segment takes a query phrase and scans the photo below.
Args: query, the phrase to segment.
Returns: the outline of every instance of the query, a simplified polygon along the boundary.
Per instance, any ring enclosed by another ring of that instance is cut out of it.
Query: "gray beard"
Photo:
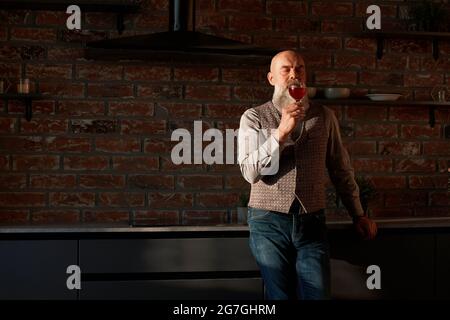
[[[295,102],[295,100],[289,95],[288,88],[284,88],[275,86],[273,95],[272,100],[275,106],[280,110],[290,104]]]

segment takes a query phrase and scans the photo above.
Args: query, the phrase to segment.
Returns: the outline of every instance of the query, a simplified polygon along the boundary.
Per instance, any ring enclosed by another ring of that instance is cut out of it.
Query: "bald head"
[[[269,81],[272,86],[282,86],[286,87],[288,82],[296,79],[302,82],[306,82],[306,73],[304,60],[302,56],[297,52],[293,50],[287,50],[277,53],[272,59],[269,72],[267,76]]]
[[[301,60],[304,64],[304,60],[303,58],[297,51],[291,50],[286,50],[278,53],[272,58],[270,67],[270,71],[273,72],[274,68],[282,61],[287,59],[290,60]]]

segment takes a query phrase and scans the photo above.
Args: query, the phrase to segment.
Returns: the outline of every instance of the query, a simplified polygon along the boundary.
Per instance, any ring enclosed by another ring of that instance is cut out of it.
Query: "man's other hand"
[[[376,223],[372,220],[365,216],[362,216],[354,218],[353,223],[358,234],[363,240],[371,240],[375,238],[377,234],[377,227]]]

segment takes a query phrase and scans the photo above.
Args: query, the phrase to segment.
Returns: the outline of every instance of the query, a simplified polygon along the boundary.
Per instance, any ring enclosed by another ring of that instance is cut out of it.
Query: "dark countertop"
[[[30,224],[0,225],[0,234],[27,234],[50,233],[147,233],[151,232],[160,233],[180,233],[225,232],[248,232],[248,226],[239,224],[208,225],[202,226],[138,226],[131,226],[123,222],[121,223],[89,223],[67,224]],[[427,218],[413,218],[391,219],[376,219],[377,224],[379,229],[400,229],[423,228],[450,228],[450,217],[429,217]],[[330,221],[326,223],[329,230],[347,229],[352,225],[349,219],[344,221]]]

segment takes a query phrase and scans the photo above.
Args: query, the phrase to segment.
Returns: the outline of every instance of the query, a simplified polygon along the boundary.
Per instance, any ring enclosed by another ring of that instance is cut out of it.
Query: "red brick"
[[[357,124],[355,129],[355,133],[356,137],[369,137],[373,138],[377,137],[396,138],[397,136],[397,125],[393,124],[383,124]]]
[[[24,174],[1,174],[0,177],[0,189],[21,189],[26,187],[26,175]]]
[[[443,84],[444,82],[444,78],[442,74],[435,73],[433,74],[405,74],[405,86],[410,87],[420,86],[425,87],[433,86]]]
[[[307,72],[309,68],[314,67],[327,68],[331,67],[331,54],[326,53],[326,54],[315,52],[302,52],[302,56],[304,57]]]
[[[21,68],[20,64],[16,63],[0,63],[0,71],[2,75],[2,77],[9,78],[19,78],[21,73]],[[10,90],[12,90],[14,86],[14,82],[11,86]],[[5,91],[7,86],[5,83],[4,85]]]
[[[409,56],[407,57],[408,61],[408,69],[414,71],[420,71],[421,69],[421,62],[422,58],[419,56]]]
[[[380,142],[379,143],[379,153],[382,155],[402,155],[406,156],[413,155],[417,155],[421,154],[420,149],[420,143],[418,142],[404,142],[406,141],[400,142],[382,141]]]
[[[164,189],[174,189],[174,177],[169,175],[129,175],[127,183],[130,188],[137,188],[146,190],[151,189],[159,190]]]
[[[191,68],[186,67],[182,68],[174,68],[174,80],[179,81],[217,81],[219,76],[218,69],[214,68],[202,67]]]
[[[360,83],[366,85],[381,86],[379,85],[399,86],[403,86],[404,81],[403,74],[397,73],[375,72],[367,72],[365,71],[360,73]]]
[[[301,35],[299,38],[300,43],[300,47],[309,50],[314,49],[325,50],[327,49],[332,50],[341,49],[341,38],[333,36],[319,36]]]
[[[107,65],[95,64],[89,64],[87,65],[77,65],[76,70],[77,79],[98,80],[122,80],[122,66]]]
[[[98,134],[119,133],[119,127],[118,120],[95,120],[89,119],[85,120],[79,119],[73,119],[71,125],[71,132],[77,134],[89,134],[91,133]]]
[[[18,119],[10,118],[1,118],[0,121],[0,133],[14,133],[15,131],[15,124],[17,120]]]
[[[167,31],[167,27],[169,24],[169,15],[167,14],[163,15],[159,15],[153,14],[147,15],[139,14],[135,20],[134,19],[135,26],[138,30],[139,28],[155,30],[160,30],[164,32]]]
[[[438,169],[440,173],[446,173],[446,175],[449,171],[448,170],[450,167],[450,159],[441,159],[437,161],[438,163]]]
[[[386,42],[386,47],[388,47],[392,53],[398,53],[431,54],[431,41],[423,40],[399,39],[388,39]]]
[[[199,0],[195,2],[196,7],[196,11],[199,12],[207,11],[208,12],[213,11],[215,7],[215,0]]]
[[[250,186],[250,184],[241,176],[243,175],[238,175],[236,176],[226,176],[225,179],[225,188],[228,189],[244,189],[248,190]]]
[[[90,28],[105,29],[111,29],[115,27],[117,22],[116,21],[117,17],[115,13],[97,12],[86,12],[85,15],[85,21],[86,25]]]
[[[70,16],[64,12],[60,11],[59,12],[55,11],[40,11],[36,12],[36,24],[39,25],[44,25],[51,26],[49,25],[58,26],[65,26],[66,24],[67,18]]]
[[[149,206],[152,208],[160,208],[164,209],[173,208],[188,208],[193,206],[193,195],[188,193],[149,193],[148,198],[149,196]]]
[[[317,84],[324,85],[355,85],[357,80],[357,76],[356,72],[338,71],[315,71],[315,80]]]
[[[147,156],[147,157],[142,156],[138,157],[113,157],[113,168],[116,170],[135,172],[137,171],[158,170],[158,157]]]
[[[21,133],[52,133],[56,134],[61,133],[66,133],[68,126],[68,120],[61,120],[39,119],[33,119],[29,121],[25,120],[26,119],[21,119]]]
[[[186,85],[186,99],[201,100],[230,100],[230,87],[221,85],[222,86],[212,86],[200,85],[196,86],[190,85]]]
[[[200,30],[204,31],[203,30],[211,32],[219,32],[226,29],[226,16],[219,14],[213,14],[203,15],[199,14],[199,13],[197,9],[196,22],[196,30],[200,31]]]
[[[376,41],[374,39],[366,38],[345,38],[344,44],[344,48],[347,49],[360,52],[367,52],[375,55],[375,51],[377,47],[376,45]]]
[[[282,32],[320,32],[320,22],[316,20],[306,19],[302,19],[280,16],[275,19],[275,31]]]
[[[20,224],[27,223],[29,219],[29,214],[28,210],[11,210],[0,208],[0,223],[11,224]]]
[[[330,5],[330,2],[313,2],[311,11],[313,15],[329,17],[330,16],[334,17],[338,16],[342,16],[349,17],[353,16],[353,11],[354,11],[352,2],[335,2]]]
[[[182,96],[182,86],[176,85],[138,85],[138,97],[144,97],[152,99],[180,99]]]
[[[386,207],[399,207],[404,206],[408,207],[423,206],[427,205],[427,194],[422,192],[403,191],[400,193],[390,193],[386,194],[385,199],[385,203]]]
[[[47,150],[51,152],[91,152],[91,139],[87,138],[78,138],[56,137],[46,137]]]
[[[403,71],[407,68],[409,60],[407,56],[403,56],[393,55],[386,54],[385,56],[384,54],[381,60],[377,60],[377,68],[380,70],[386,70],[391,71],[396,70]]]
[[[28,28],[22,27],[24,28],[11,28],[11,40],[21,40],[33,42],[49,42],[56,41],[57,36],[56,35],[56,29],[32,28]]]
[[[400,176],[374,176],[369,178],[369,179],[373,184],[376,189],[405,189],[406,187],[406,177]]]
[[[298,47],[298,37],[295,35],[290,35],[275,33],[271,34],[261,35],[255,35],[253,43],[256,45],[264,47],[277,48],[290,49],[288,48],[295,49]]]
[[[163,103],[158,105],[159,108],[163,110],[167,114],[170,119],[181,118],[185,119],[188,118],[192,118],[196,119],[201,117],[202,113],[202,104],[180,103]]]
[[[71,47],[51,47],[53,48],[48,48],[48,54],[47,52],[48,60],[69,61],[71,62],[75,60],[79,60],[84,59],[84,52],[83,48]]]
[[[99,206],[106,206],[111,207],[109,206],[124,207],[141,207],[145,205],[145,193],[138,193],[134,192],[134,193],[129,192],[125,193],[121,192],[104,192],[99,194]]]
[[[83,97],[84,93],[84,84],[80,83],[60,82],[40,82],[40,93],[45,94],[43,95],[58,96],[71,98],[78,97]]]
[[[108,157],[96,156],[64,156],[64,169],[69,170],[103,170],[108,169],[109,166],[108,161]]]
[[[31,192],[0,192],[0,207],[41,207],[46,205],[46,198],[45,193]]]
[[[205,211],[195,210],[187,210],[189,211],[184,211],[183,216],[183,225],[212,225],[223,224],[227,223],[227,211],[213,211],[209,210]]]
[[[40,223],[44,224],[53,223],[75,223],[80,221],[80,216],[78,210],[41,210],[35,211],[31,214],[31,221],[34,223]]]
[[[110,189],[123,188],[125,185],[125,176],[121,175],[103,174],[86,174],[82,175],[79,175],[79,186],[83,188],[87,188],[96,189],[98,188],[103,189]]]
[[[434,192],[430,193],[430,202],[431,206],[445,206],[450,207],[450,194],[447,192]]]
[[[244,112],[248,109],[248,106],[240,105],[211,105],[211,104],[206,106],[206,116],[213,118],[240,118]]]
[[[48,101],[45,100],[41,101],[32,101],[32,106],[33,114],[44,114],[46,115],[55,114],[55,102],[53,101]]]
[[[249,31],[268,31],[272,30],[272,19],[267,17],[251,16],[231,16],[229,19],[229,30],[238,31],[244,30]]]
[[[127,85],[105,84],[96,84],[88,83],[88,95],[91,97],[117,97],[122,98],[133,97],[133,85]]]
[[[439,175],[441,176],[410,176],[409,179],[409,187],[412,189],[446,189],[448,184],[448,179],[449,178],[444,175]]]
[[[234,98],[238,100],[247,101],[265,101],[270,100],[273,94],[273,87],[268,86],[260,87],[238,86],[239,87],[234,87],[233,94]]]
[[[405,217],[409,217],[413,216],[413,210],[409,208],[404,207],[402,208],[374,208],[372,211],[372,215],[373,217],[382,218],[392,218]]]
[[[343,33],[360,32],[363,30],[362,23],[360,19],[354,20],[348,20],[344,19],[346,20],[326,20],[322,21],[322,29],[321,27],[322,32],[327,33]]]
[[[222,81],[225,82],[235,83],[250,82],[265,84],[267,81],[267,72],[268,72],[267,68],[262,69],[250,68],[222,68]]]
[[[138,138],[127,138],[105,137],[98,137],[95,141],[95,146],[96,151],[105,152],[115,153],[130,152],[140,152],[140,142]]]
[[[0,27],[0,40],[2,41],[6,41],[7,39],[7,28],[5,27]]]
[[[411,139],[415,139],[420,138],[418,139],[429,138],[439,138],[440,136],[441,126],[436,124],[434,128],[432,128],[428,125],[403,125],[401,126],[402,138]]]
[[[107,37],[107,31],[83,30],[80,32],[76,30],[68,30],[62,29],[64,30],[60,30],[60,37],[63,42],[80,44],[92,41],[105,40]]]
[[[148,138],[144,140],[144,152],[149,153],[170,153],[172,149],[175,145],[179,143],[178,141],[172,141],[171,142],[169,138]]]
[[[382,18],[396,18],[397,14],[397,5],[395,4],[379,4],[377,3],[376,5],[380,7],[381,14]],[[355,16],[358,17],[366,17],[366,18],[372,15],[372,13],[367,14],[367,9],[370,5],[376,4],[372,1],[359,1],[355,3],[356,7],[355,8]],[[382,23],[382,27],[384,30],[383,25],[383,21]]]
[[[239,193],[200,193],[196,195],[196,202],[198,206],[203,207],[236,207],[239,201]]]
[[[26,70],[28,77],[32,79],[55,79],[53,78],[60,79],[72,79],[72,65],[68,64],[28,64]]]
[[[31,174],[30,177],[30,187],[34,188],[45,189],[75,188],[76,184],[76,176],[67,174]]]
[[[55,170],[59,169],[59,156],[35,155],[31,156],[13,155],[13,170],[23,171],[38,170]]]
[[[436,121],[443,123],[450,122],[450,109],[448,108],[437,108],[435,113]]]
[[[410,173],[419,172],[417,173],[424,172],[435,172],[436,166],[435,160],[421,159],[402,159],[404,160],[400,160],[396,161],[395,170],[397,172],[412,172]]]
[[[125,74],[125,79],[128,80],[154,81],[169,81],[170,79],[171,70],[169,67],[159,66],[153,66],[149,65],[149,66],[143,65],[145,66],[125,66],[124,70]]]
[[[432,142],[423,142],[423,149],[424,155],[436,155],[441,156],[450,155],[450,142],[444,141],[434,141]]]
[[[378,106],[363,106],[357,105],[359,106],[348,106],[346,112],[346,116],[348,120],[387,120],[387,108]]]
[[[129,222],[130,217],[130,213],[128,211],[116,210],[97,210],[93,211],[89,210],[84,210],[83,213],[83,222],[104,222],[102,223],[109,222]]]
[[[208,167],[204,164],[193,164],[193,156],[191,159],[192,164],[185,164],[175,165],[168,155],[167,157],[162,156],[161,159],[161,171],[164,172],[175,172],[180,173],[178,172],[189,173],[196,173],[200,171],[206,171],[206,167]]]
[[[9,168],[9,157],[7,156],[0,156],[0,170],[8,170]]]
[[[376,152],[376,142],[372,141],[348,141],[350,142],[345,142],[344,144],[349,154],[353,156],[354,155],[368,155],[375,154]]]
[[[145,221],[145,222],[155,226],[162,225],[179,225],[179,214],[177,210],[135,210],[135,217],[136,221]]]
[[[301,1],[269,1],[266,3],[267,9],[267,13],[271,15],[294,16],[306,16],[308,13],[308,3]]]
[[[49,201],[51,206],[75,206],[79,207],[90,206],[95,206],[95,193],[83,192],[51,192],[49,195]]]
[[[159,134],[165,133],[166,129],[166,121],[162,120],[122,120],[121,127],[121,134]]]
[[[85,116],[104,115],[105,111],[105,102],[95,101],[64,100],[59,102],[58,107],[58,114],[66,116]]]
[[[367,172],[371,173],[376,172],[391,172],[392,170],[392,160],[388,159],[356,159],[352,161],[353,163],[353,167],[356,172]]]
[[[259,0],[249,0],[245,1],[235,0],[219,0],[218,4],[218,8],[221,12],[226,11],[235,11],[240,13],[244,12],[248,13],[249,12],[262,13],[264,9],[264,6],[263,1]]]
[[[428,121],[429,112],[427,108],[409,107],[396,107],[398,106],[390,108],[390,113],[389,120],[398,121],[424,121],[424,122]]]
[[[350,68],[365,69],[371,69],[375,68],[375,57],[373,56],[357,54],[344,54],[336,53],[335,56],[335,60],[334,64],[336,68],[346,69]]]
[[[154,116],[154,103],[141,101],[137,102],[109,102],[109,115],[114,116]]]
[[[177,177],[177,184],[179,188],[184,189],[198,189],[205,190],[222,189],[222,176],[208,175],[191,175],[189,176],[181,176]]]

